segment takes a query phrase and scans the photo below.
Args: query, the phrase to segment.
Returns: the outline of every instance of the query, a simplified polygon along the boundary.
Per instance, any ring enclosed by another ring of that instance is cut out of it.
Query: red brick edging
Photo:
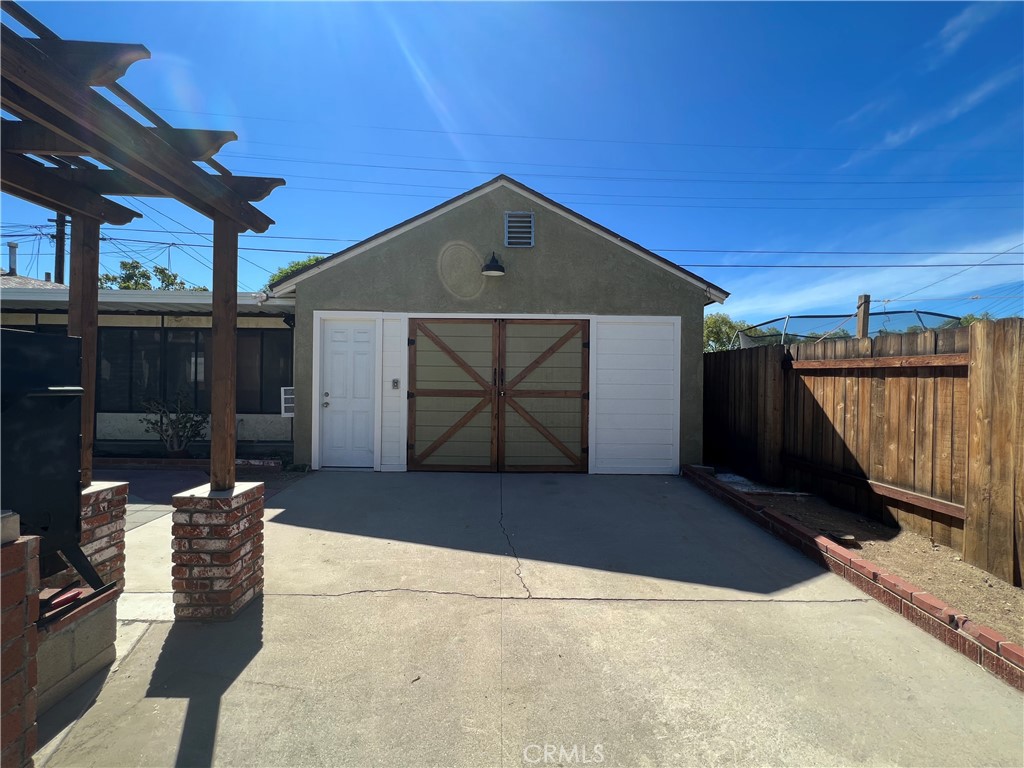
[[[734,489],[720,482],[712,475],[691,467],[682,467],[682,475],[715,497],[735,508],[756,524],[789,544],[895,612],[1018,690],[1024,691],[1024,647],[1011,642],[999,632],[975,622],[924,590],[858,556],[828,538],[786,516],[764,508]]]

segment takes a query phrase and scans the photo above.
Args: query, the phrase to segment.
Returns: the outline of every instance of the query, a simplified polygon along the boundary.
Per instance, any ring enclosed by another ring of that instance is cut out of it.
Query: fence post
[[[868,338],[870,333],[869,325],[871,297],[867,294],[859,296],[857,310],[857,338],[861,339]]]
[[[1020,365],[1020,322],[1017,318],[998,322],[982,321],[970,325],[970,361],[968,373],[968,405],[967,474],[965,491],[964,560],[985,570],[1012,584],[1014,580],[1014,473],[1019,472],[1014,465],[1014,443],[1016,428]]]
[[[766,482],[775,485],[780,485],[784,482],[782,466],[782,457],[784,438],[784,423],[785,391],[783,366],[786,350],[784,345],[774,345],[767,348],[764,363],[767,367],[765,374],[765,389],[763,393],[765,413],[765,437],[761,459],[762,473]]]

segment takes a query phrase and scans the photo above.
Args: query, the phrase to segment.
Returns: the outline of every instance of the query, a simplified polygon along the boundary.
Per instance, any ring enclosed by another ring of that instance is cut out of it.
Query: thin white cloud
[[[1003,4],[995,2],[978,2],[967,7],[960,13],[948,20],[939,33],[924,46],[934,53],[929,67],[935,69],[945,60],[952,56],[986,23],[1003,10]]]
[[[895,96],[887,96],[868,102],[849,115],[836,123],[836,127],[843,127],[852,125],[861,121],[870,116],[875,115],[883,111],[895,101]]]
[[[732,282],[727,285],[732,294],[721,310],[733,317],[758,322],[775,317],[805,313],[843,311],[844,307],[854,313],[857,294],[868,293],[877,301],[899,297],[941,277],[957,273],[964,267],[943,267],[942,264],[981,261],[984,257],[917,256],[901,259],[902,263],[933,264],[933,269],[882,268],[876,271],[864,270],[837,270],[829,272],[802,270],[780,270],[768,279],[760,272],[737,283]],[[935,289],[944,295],[973,293],[991,287],[1021,280],[1024,273],[1020,265],[1002,267],[986,267],[970,270]],[[1001,237],[961,244],[952,248],[947,244],[932,249],[997,253],[1024,241],[1024,233],[1014,232]],[[1018,249],[1003,258],[1010,260],[1022,252]],[[879,262],[887,257],[873,257]]]
[[[941,109],[932,112],[896,130],[890,131],[874,146],[857,152],[838,169],[844,169],[886,150],[895,149],[929,131],[953,121],[978,107],[992,96],[1019,78],[1022,69],[1018,64],[995,75]]]

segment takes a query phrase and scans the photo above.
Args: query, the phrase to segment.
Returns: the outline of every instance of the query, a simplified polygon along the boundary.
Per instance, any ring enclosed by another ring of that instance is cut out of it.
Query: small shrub
[[[143,403],[148,414],[139,420],[145,427],[145,431],[157,435],[163,442],[169,453],[180,453],[186,450],[190,443],[205,436],[209,418],[207,414],[198,413],[188,400],[184,392],[179,392],[173,405],[162,401],[152,400]]]

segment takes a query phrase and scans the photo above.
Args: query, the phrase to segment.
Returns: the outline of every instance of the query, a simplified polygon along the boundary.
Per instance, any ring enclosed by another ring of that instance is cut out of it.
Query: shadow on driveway
[[[281,492],[274,505],[285,508],[272,517],[274,523],[366,537],[419,544],[599,570],[767,594],[822,575],[821,569],[788,549],[688,482],[676,477],[514,474],[395,473],[320,472]],[[762,558],[767,548],[776,555]]]
[[[161,649],[146,692],[146,698],[188,699],[188,703],[175,762],[176,768],[190,768],[213,765],[222,697],[261,650],[263,643],[263,599],[259,596],[232,621],[220,623],[174,622]]]

